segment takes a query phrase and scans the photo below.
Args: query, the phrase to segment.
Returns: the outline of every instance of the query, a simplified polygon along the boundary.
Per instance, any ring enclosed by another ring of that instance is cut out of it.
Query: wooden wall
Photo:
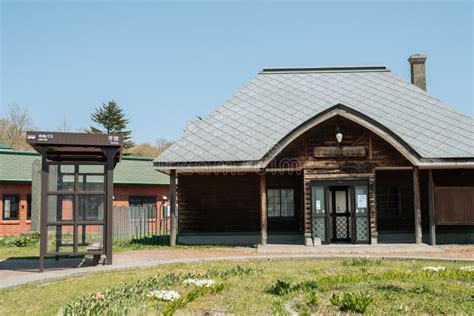
[[[433,170],[433,179],[437,190],[444,191],[437,198],[438,192],[435,193],[435,204],[436,216],[441,218],[442,225],[437,227],[437,232],[449,232],[464,229],[474,231],[474,169],[446,169],[442,170]],[[422,214],[422,224],[424,231],[429,229],[428,223],[429,221],[428,214],[428,204],[427,190],[421,192]],[[425,186],[425,180],[427,188],[428,172],[424,171],[421,175],[420,179],[422,181],[422,190]],[[443,213],[438,215],[438,211]],[[456,197],[457,193],[461,196]]]
[[[411,163],[386,141],[358,124],[342,117],[337,116],[322,123],[303,134],[283,150],[270,165],[274,169],[286,164],[290,164],[304,169],[304,220],[306,233],[311,233],[311,193],[310,182],[315,180],[342,179],[352,180],[363,179],[369,180],[369,196],[371,219],[371,230],[376,231],[375,171],[375,167],[411,166]],[[343,140],[340,146],[363,146],[366,150],[366,157],[315,158],[312,155],[314,146],[336,146],[337,142],[335,136],[337,128],[343,133]]]
[[[474,225],[474,187],[439,187],[435,189],[435,196],[436,224],[441,225]]]
[[[260,233],[260,205],[259,176],[255,173],[240,175],[178,175],[178,192],[179,232],[186,233],[215,232],[247,232]],[[268,232],[297,232],[302,230],[303,211],[302,206],[302,179],[300,175],[294,173],[290,174],[276,175],[267,174],[267,188],[293,188],[295,192],[295,218],[268,218]]]
[[[205,232],[255,232],[260,231],[260,210],[259,179],[257,174],[233,175],[178,175],[178,217],[179,221],[178,226],[179,232],[186,233],[190,232],[194,233]]]

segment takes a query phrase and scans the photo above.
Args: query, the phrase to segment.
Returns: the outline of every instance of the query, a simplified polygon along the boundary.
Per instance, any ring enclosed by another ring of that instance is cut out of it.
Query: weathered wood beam
[[[417,244],[423,243],[422,242],[422,238],[421,215],[421,209],[420,194],[419,171],[419,167],[415,166],[413,169],[413,178],[414,198],[415,232],[415,239]]]
[[[176,170],[171,170],[170,173],[170,246],[176,246],[177,236],[177,226],[176,203]]]
[[[260,178],[260,197],[261,205],[260,209],[261,213],[261,244],[266,246],[267,242],[267,200],[266,175],[261,173]]]
[[[430,234],[430,244],[432,245],[436,245],[436,223],[435,216],[434,195],[434,190],[435,186],[433,180],[432,169],[430,169],[429,172],[429,188],[428,192],[429,200],[429,212]]]
[[[317,158],[338,157],[366,157],[366,148],[363,146],[347,146],[343,147],[331,146],[319,146],[313,148],[313,156]]]
[[[373,153],[372,138],[371,134],[369,134],[368,149],[369,152],[368,157],[369,159],[373,159]]]
[[[352,144],[351,146],[355,146],[359,144],[366,136],[365,132],[364,134],[363,134],[356,139]]]

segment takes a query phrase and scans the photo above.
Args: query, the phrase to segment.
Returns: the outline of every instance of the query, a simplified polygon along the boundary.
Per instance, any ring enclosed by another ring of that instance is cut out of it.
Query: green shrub
[[[8,236],[3,238],[2,242],[5,246],[12,247],[25,247],[30,245],[34,245],[38,244],[40,237],[39,233],[38,232],[34,232],[30,234],[22,234],[18,236]]]
[[[369,304],[370,304],[372,300],[369,295],[362,293],[344,293],[341,297],[337,294],[333,293],[330,299],[331,304],[338,307],[340,311],[346,312],[365,313]]]
[[[319,290],[320,288],[320,286],[318,282],[314,280],[307,280],[309,281],[304,281],[296,285],[294,288],[296,290],[310,291]]]
[[[288,282],[279,279],[267,289],[267,292],[274,295],[282,296],[287,295],[291,292],[292,288],[291,284]]]

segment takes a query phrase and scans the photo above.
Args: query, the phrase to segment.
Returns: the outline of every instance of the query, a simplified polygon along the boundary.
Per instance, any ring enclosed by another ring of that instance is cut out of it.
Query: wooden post
[[[39,271],[43,273],[45,266],[45,256],[47,252],[48,234],[47,219],[48,221],[47,196],[48,186],[49,168],[47,162],[46,155],[42,152],[41,175],[41,190],[40,194],[41,198],[40,203],[40,252]]]
[[[171,170],[170,173],[170,246],[176,246],[177,236],[177,226],[176,203],[176,170]]]
[[[260,175],[260,183],[261,211],[261,244],[266,246],[267,242],[267,202],[266,181],[266,176],[267,175],[264,174]]]
[[[372,137],[370,132],[369,135],[368,146],[369,156],[369,160],[372,160],[373,158],[373,154]]]
[[[415,166],[413,169],[413,175],[414,197],[414,204],[415,226],[415,239],[417,244],[423,243],[422,242],[422,238],[421,215],[421,209],[420,194],[419,171],[419,167]]]
[[[113,182],[113,172],[115,164],[115,156],[117,152],[117,149],[109,149],[105,151],[107,155],[106,172],[106,204],[105,211],[106,209],[105,220],[106,220],[105,227],[105,247],[106,261],[107,265],[111,265],[113,261],[113,252],[112,248],[113,240]],[[78,216],[78,199],[75,205],[75,207]]]
[[[434,197],[434,190],[435,186],[433,180],[432,170],[430,168],[429,173],[429,193],[428,191],[429,197],[429,211],[430,233],[430,244],[432,245],[436,245],[436,227],[435,218]]]

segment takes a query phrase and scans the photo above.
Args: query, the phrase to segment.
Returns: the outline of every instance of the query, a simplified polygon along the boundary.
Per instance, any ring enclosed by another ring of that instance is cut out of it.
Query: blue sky
[[[383,64],[409,81],[408,55],[415,53],[427,54],[428,92],[464,113],[474,116],[473,89],[473,5],[471,1],[459,2],[332,2],[177,2],[87,1],[83,2],[1,1],[1,87],[0,114],[4,114],[8,105],[15,103],[29,110],[36,127],[45,130],[57,129],[65,121],[74,129],[89,127],[89,115],[100,103],[114,99],[126,110],[135,141],[150,142],[159,137],[177,139],[181,136],[187,120],[206,115],[235,92],[262,68],[269,66],[298,66]]]

